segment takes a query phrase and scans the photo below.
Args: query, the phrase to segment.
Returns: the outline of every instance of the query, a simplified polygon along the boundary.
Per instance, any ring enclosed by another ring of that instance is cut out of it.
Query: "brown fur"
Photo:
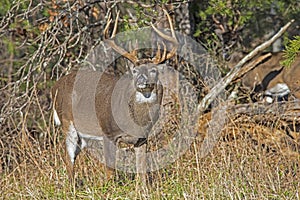
[[[139,103],[135,102],[136,89],[134,84],[136,80],[132,80],[127,73],[122,77],[106,72],[103,73],[90,71],[77,71],[65,76],[56,82],[52,89],[52,96],[54,103],[54,107],[62,124],[62,128],[65,135],[69,135],[69,128],[73,123],[77,132],[91,136],[105,136],[113,143],[117,145],[118,142],[122,142],[135,145],[137,148],[145,142],[140,143],[143,138],[147,139],[148,134],[154,124],[158,118],[159,112],[159,105],[161,105],[163,91],[162,87],[158,84],[158,73],[153,81],[146,70],[156,65],[150,66],[146,65],[140,66],[140,73],[145,73],[154,84],[151,84],[152,91],[156,93],[157,97],[155,102],[147,103]],[[72,182],[74,178],[74,168],[66,148],[66,164],[69,177]],[[136,129],[137,133],[133,133],[122,129],[122,126],[129,122],[125,120],[130,119],[137,124]],[[104,139],[104,156],[109,154],[111,155],[109,144]],[[139,165],[137,171],[145,170],[146,165]],[[145,155],[138,150],[138,155]],[[75,159],[79,152],[75,152]],[[146,160],[142,156],[139,160]],[[143,146],[142,151],[147,150]],[[115,162],[114,157],[111,162]],[[117,112],[117,116],[113,115]]]
[[[278,53],[272,53],[271,57],[265,61],[261,63],[252,70],[247,73],[242,79],[242,86],[246,88],[251,91],[259,92],[267,90],[273,87],[279,83],[284,83],[288,86],[291,91],[291,94],[295,96],[296,98],[300,99],[300,55],[297,56],[295,60],[290,67],[283,67],[280,62],[284,60],[283,55],[283,51]],[[233,67],[238,61],[242,59],[241,55],[239,59],[233,58],[232,63],[228,64]]]

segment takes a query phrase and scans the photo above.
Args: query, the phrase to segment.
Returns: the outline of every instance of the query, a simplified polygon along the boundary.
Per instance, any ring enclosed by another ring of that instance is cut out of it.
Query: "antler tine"
[[[106,40],[108,37],[108,29],[112,21],[111,17],[111,13],[110,11],[106,25],[103,31],[103,34]]]
[[[164,8],[163,10],[166,15],[170,26],[171,32],[171,36],[165,34],[159,30],[151,23],[151,25],[154,30],[159,36],[168,41],[172,43],[173,44],[173,48],[171,50],[167,55],[166,53],[167,49],[165,44],[163,42],[164,50],[163,57],[159,58],[154,58],[155,61],[159,61],[156,64],[163,62],[165,60],[169,59],[174,56],[175,52],[176,53],[178,46],[178,42],[175,33],[171,18],[167,11]],[[156,55],[158,55],[157,53]]]
[[[157,51],[155,57],[154,56],[152,60],[154,64],[159,64],[161,59],[161,51],[159,43],[157,41]]]
[[[167,48],[165,43],[163,42],[162,42],[164,49],[161,57],[160,47],[159,43],[157,43],[158,49],[158,50],[154,59],[154,64],[158,64],[164,61],[165,59],[166,61],[167,53]]]
[[[173,37],[169,36],[165,34],[159,30],[152,24],[151,25],[152,27],[157,34],[163,38],[175,44],[178,43],[177,39]]]
[[[171,31],[172,37],[177,41],[175,33],[173,24],[170,16],[166,10],[164,8],[163,10],[164,12],[166,16],[167,16]]]
[[[130,60],[135,66],[138,61],[137,54],[136,56],[136,51],[130,52],[128,52],[124,49],[116,44],[114,40],[117,30],[119,16],[119,12],[118,10],[117,14],[113,30],[111,37],[108,37],[108,30],[110,25],[112,21],[111,17],[111,13],[110,12],[109,17],[107,23],[107,24],[103,32],[104,32],[104,36],[106,40],[104,41],[106,42],[117,52],[128,59],[129,60]]]
[[[110,37],[114,38],[116,34],[118,23],[119,15],[120,11],[118,11],[117,14],[115,22],[114,27],[112,34],[112,36]]]
[[[161,58],[162,58],[162,62],[163,60],[167,55],[167,47],[165,43],[163,41],[162,43],[164,48],[163,55]]]
[[[152,60],[154,64],[158,64],[164,61],[168,57],[167,54],[167,48],[165,43],[163,41],[162,43],[164,50],[163,48],[163,52],[161,55],[161,49],[159,44],[157,41],[157,49],[158,49],[155,56]]]

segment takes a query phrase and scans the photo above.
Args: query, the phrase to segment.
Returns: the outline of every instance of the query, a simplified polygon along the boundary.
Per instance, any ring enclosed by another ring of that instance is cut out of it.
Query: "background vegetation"
[[[57,79],[72,70],[76,69],[92,47],[100,42],[103,37],[102,33],[110,10],[114,17],[118,9],[121,13],[119,32],[146,26],[153,22],[159,25],[159,17],[163,14],[159,8],[164,7],[171,13],[177,30],[192,37],[206,48],[220,63],[220,68],[226,68],[223,62],[229,60],[233,51],[247,52],[273,35],[279,28],[292,19],[297,20],[281,39],[269,51],[287,50],[287,66],[299,52],[299,32],[300,2],[292,0],[262,1],[212,0],[177,1],[109,1],[68,0],[55,1],[19,0],[12,1],[1,0],[0,15],[0,126],[0,195],[5,199],[67,199],[71,198],[86,199],[135,199],[197,199],[201,198],[234,199],[299,199],[300,178],[299,169],[299,116],[291,119],[279,114],[232,115],[229,122],[222,131],[221,137],[213,151],[203,159],[199,153],[210,115],[209,110],[199,121],[199,134],[187,153],[173,164],[152,174],[152,183],[147,192],[135,190],[136,182],[129,177],[120,182],[116,181],[105,181],[103,170],[100,163],[87,153],[80,156],[76,165],[77,175],[83,182],[81,186],[75,190],[69,186],[63,159],[63,136],[58,128],[54,126],[51,114],[49,94],[50,88]]]

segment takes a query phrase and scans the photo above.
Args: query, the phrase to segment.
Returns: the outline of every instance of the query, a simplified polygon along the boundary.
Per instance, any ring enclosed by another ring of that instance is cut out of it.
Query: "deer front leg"
[[[146,156],[147,144],[144,144],[138,147],[135,147],[136,161],[136,167],[137,179],[138,183],[139,181],[144,185],[142,186],[146,186],[146,182],[147,164],[147,160]]]
[[[74,166],[77,155],[80,153],[81,149],[81,140],[72,122],[71,122],[69,126],[69,131],[68,129],[65,143],[66,141],[65,158],[65,162],[68,176],[71,184],[74,184]]]

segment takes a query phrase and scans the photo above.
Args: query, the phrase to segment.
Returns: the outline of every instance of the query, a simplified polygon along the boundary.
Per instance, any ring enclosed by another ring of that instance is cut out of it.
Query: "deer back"
[[[243,77],[242,82],[243,87],[250,88],[248,89],[252,90],[252,88],[256,91],[261,91],[267,89],[267,88],[274,79],[280,74],[283,68],[280,64],[280,62],[282,59],[283,54],[281,53],[275,53],[267,60],[260,64],[252,70],[250,71]]]

